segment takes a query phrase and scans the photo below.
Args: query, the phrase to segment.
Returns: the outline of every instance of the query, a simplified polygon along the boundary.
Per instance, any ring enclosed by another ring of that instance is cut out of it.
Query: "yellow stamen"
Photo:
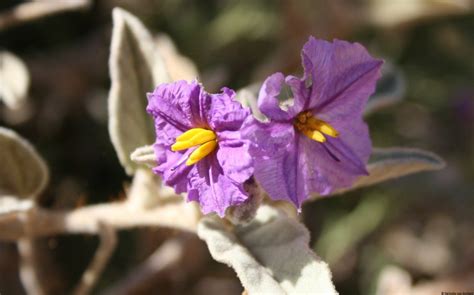
[[[203,144],[195,150],[192,152],[190,156],[186,162],[186,166],[187,164],[189,166],[194,164],[202,159],[212,152],[216,147],[218,143],[214,140],[213,140]]]
[[[316,130],[302,129],[304,130],[299,130],[305,135],[309,138],[311,139],[322,143],[326,141],[326,139],[322,133]]]
[[[311,132],[313,133],[312,134],[310,138],[316,141],[321,142],[321,143],[326,141],[326,139],[322,133],[316,130],[315,130]]]
[[[326,141],[326,135],[333,137],[338,137],[339,134],[337,130],[328,123],[322,120],[320,120],[314,117],[311,112],[305,112],[299,114],[294,123],[295,128],[311,139],[322,143]]]
[[[339,133],[330,125],[328,123],[324,122],[320,129],[321,132],[332,137],[338,137]]]
[[[185,132],[176,138],[176,143],[171,146],[171,150],[174,151],[184,150],[194,146],[200,145],[205,143],[216,139],[215,133],[211,130],[200,128],[194,128]]]
[[[202,128],[192,128],[182,134],[176,138],[176,141],[185,141],[190,139],[196,135],[204,133],[215,133],[211,130],[210,130]]]
[[[311,128],[319,131],[323,133],[332,137],[337,137],[338,135],[338,133],[331,125],[324,121],[311,117],[309,120],[308,124]]]

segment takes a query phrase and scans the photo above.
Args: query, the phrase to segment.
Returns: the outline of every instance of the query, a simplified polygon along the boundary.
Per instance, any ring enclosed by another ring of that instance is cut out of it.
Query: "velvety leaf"
[[[8,195],[23,198],[31,198],[35,197],[41,193],[47,183],[49,176],[48,170],[46,164],[36,151],[27,141],[23,139],[11,130],[0,127],[0,196]]]
[[[156,166],[157,162],[157,161],[153,146],[144,146],[138,148],[130,155],[130,159],[136,163],[142,165],[146,166],[150,168]]]
[[[412,148],[398,148],[374,148],[372,155],[367,166],[369,172],[369,176],[363,176],[358,179],[351,188],[339,190],[334,194],[339,194],[362,187],[371,185],[391,179],[398,178],[415,173],[425,171],[429,171],[442,169],[445,165],[444,161],[440,157],[435,154],[430,152]],[[321,196],[314,195],[313,198],[320,198]]]
[[[249,294],[337,294],[331,279],[331,274],[327,264],[321,261],[308,246],[309,240],[309,234],[306,228],[295,220],[285,215],[276,209],[268,206],[261,206],[254,220],[248,224],[231,227],[221,219],[214,217],[204,217],[198,227],[198,234],[207,244],[213,258],[232,267],[236,272],[242,284]]]
[[[392,105],[402,100],[405,94],[406,90],[406,83],[403,75],[401,71],[395,66],[389,62],[386,61],[382,68],[382,75],[381,79],[377,82],[377,86],[376,91],[369,99],[364,111],[364,115],[366,116],[378,110]]]
[[[145,93],[153,91],[154,87],[161,83],[169,81],[164,63],[158,51],[154,40],[151,35],[141,22],[133,15],[120,8],[114,8],[113,13],[113,27],[109,65],[111,80],[111,88],[109,94],[109,131],[111,139],[121,163],[124,167],[128,174],[133,174],[137,166],[130,158],[130,154],[138,147],[154,143],[154,125],[152,120],[146,112],[147,99]]]
[[[21,107],[25,101],[30,83],[30,78],[28,70],[21,59],[9,52],[4,51],[0,51],[0,100],[3,100],[8,107],[12,109],[17,109]]]

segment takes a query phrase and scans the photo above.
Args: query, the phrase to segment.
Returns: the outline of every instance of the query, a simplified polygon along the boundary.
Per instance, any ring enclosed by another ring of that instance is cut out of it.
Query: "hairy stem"
[[[48,236],[60,234],[99,234],[100,230],[100,222],[106,223],[111,227],[117,230],[148,226],[155,227],[163,227],[179,229],[189,232],[195,232],[200,215],[194,204],[188,203],[180,202],[169,202],[161,206],[150,209],[131,208],[128,203],[124,202],[120,203],[111,203],[88,206],[69,211],[58,211],[40,208],[32,209],[29,216],[28,229],[21,217],[21,213],[15,212],[0,217],[0,240],[5,240],[14,241],[29,236],[33,237]]]

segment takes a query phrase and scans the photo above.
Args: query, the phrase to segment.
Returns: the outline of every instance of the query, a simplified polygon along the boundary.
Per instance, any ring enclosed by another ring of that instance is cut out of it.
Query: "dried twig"
[[[1,14],[0,15],[0,31],[10,27],[34,20],[49,15],[66,11],[86,8],[91,4],[90,0],[66,0],[62,1],[36,1],[19,4],[10,10]]]
[[[113,228],[108,225],[104,223],[99,223],[100,244],[97,250],[93,259],[84,273],[80,281],[74,290],[72,294],[77,295],[82,295],[89,294],[95,284],[99,278],[106,265],[110,258],[116,246],[117,240],[116,232]]]
[[[169,202],[158,207],[150,209],[142,209],[132,208],[126,203],[111,203],[87,206],[71,211],[55,211],[47,209],[38,208],[30,212],[30,226],[28,233],[33,237],[46,236],[58,234],[98,234],[100,231],[99,223],[102,222],[106,223],[115,229],[124,229],[143,226],[166,227],[179,229],[190,232],[195,232],[200,213],[193,203]],[[27,229],[21,218],[20,213],[15,212],[0,217],[0,240],[17,240],[27,236]]]
[[[30,237],[31,220],[29,216],[30,211],[19,213],[19,218],[23,221],[26,236],[18,240],[17,246],[20,258],[20,278],[24,288],[27,294],[31,294],[40,295],[46,294],[41,284],[41,280],[39,279],[36,264],[35,250],[34,239]]]
[[[107,295],[132,294],[140,287],[145,285],[156,278],[160,273],[165,272],[180,262],[184,252],[186,239],[182,237],[176,237],[178,238],[171,239],[167,241],[156,250],[148,259],[128,273],[125,278],[108,288],[103,294]]]
[[[27,294],[32,294],[39,295],[46,294],[43,289],[37,274],[35,259],[34,248],[34,240],[29,238],[23,238],[18,241],[18,250],[20,258],[20,278],[23,286]]]

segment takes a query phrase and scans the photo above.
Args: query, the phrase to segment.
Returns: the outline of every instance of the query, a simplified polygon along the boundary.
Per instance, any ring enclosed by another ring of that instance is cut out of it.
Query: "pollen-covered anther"
[[[322,120],[320,120],[314,117],[311,112],[304,112],[299,114],[296,118],[294,125],[296,128],[298,130],[311,139],[322,143],[326,141],[325,135],[332,137],[338,137],[339,133],[335,128],[328,123]]]
[[[217,146],[216,134],[211,130],[206,129],[202,128],[194,128],[185,132],[176,138],[176,142],[171,147],[171,151],[178,151],[188,149],[193,147],[198,146],[189,156],[186,162],[188,166],[192,165],[199,161],[211,153]]]
[[[326,140],[325,136],[320,132],[316,130],[309,130],[305,129],[307,130],[303,130],[303,134],[310,138],[311,139],[322,143],[323,142],[327,141]]]
[[[217,141],[213,140],[206,143],[205,143],[192,152],[187,161],[186,160],[186,165],[190,166],[194,164],[202,159],[211,153],[217,146]]]
[[[187,149],[216,139],[216,134],[211,130],[206,129],[202,128],[192,128],[182,134],[176,138],[176,143],[171,146],[171,151],[178,151]]]

